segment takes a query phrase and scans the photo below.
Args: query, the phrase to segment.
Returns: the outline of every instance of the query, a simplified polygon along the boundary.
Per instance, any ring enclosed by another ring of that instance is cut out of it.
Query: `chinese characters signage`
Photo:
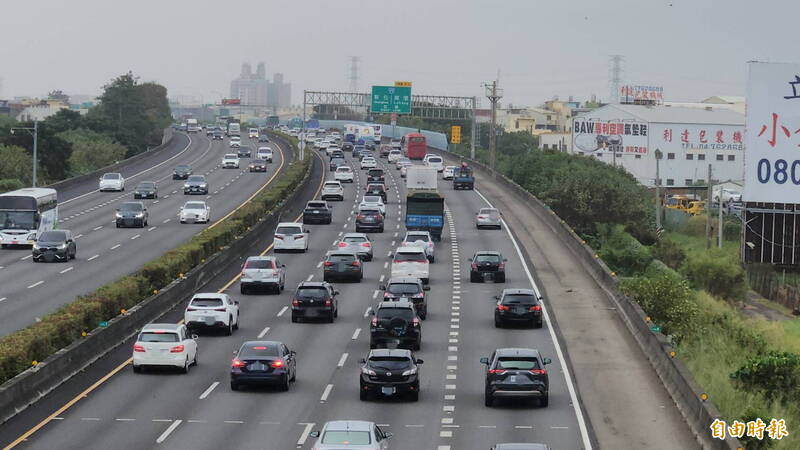
[[[620,103],[662,104],[663,102],[663,87],[659,86],[627,85],[619,87],[619,95]]]
[[[372,86],[372,96],[371,111],[374,113],[386,113],[411,114],[411,87],[401,86]]]
[[[800,65],[792,64],[764,63],[751,62],[749,66],[749,76],[747,90],[747,99],[745,171],[745,180],[743,200],[747,202],[788,203],[800,204]]]
[[[774,440],[779,440],[790,435],[785,420],[772,418],[768,423],[759,418],[745,423],[735,420],[729,425],[724,421],[716,418],[709,427],[712,437],[716,439],[724,440],[727,435],[736,438],[748,437],[763,440],[766,438]]]
[[[744,127],[736,125],[701,125],[679,124],[656,124],[651,127],[651,145],[663,150],[679,148],[689,151],[695,150],[699,151],[712,150],[743,150]]]
[[[648,124],[642,122],[628,121],[575,118],[573,122],[573,147],[579,151],[589,153],[603,150],[645,155],[648,151],[648,141],[649,129]]]

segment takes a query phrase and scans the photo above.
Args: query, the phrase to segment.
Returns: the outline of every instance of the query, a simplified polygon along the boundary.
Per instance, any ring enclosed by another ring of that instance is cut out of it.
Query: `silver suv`
[[[240,292],[244,295],[250,293],[251,289],[263,288],[267,288],[278,294],[285,288],[285,264],[282,264],[275,256],[249,256],[243,266],[240,281]]]
[[[320,450],[339,450],[350,449],[377,450],[389,450],[389,440],[392,436],[392,433],[383,431],[373,422],[353,420],[340,420],[326,422],[321,431],[311,431],[310,436],[317,439],[312,448]]]

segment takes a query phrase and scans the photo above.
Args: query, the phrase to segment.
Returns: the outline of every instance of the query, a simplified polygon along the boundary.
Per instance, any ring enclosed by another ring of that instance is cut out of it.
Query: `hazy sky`
[[[370,85],[410,79],[417,94],[483,95],[482,82],[495,78],[499,70],[506,103],[534,106],[555,96],[585,99],[594,93],[605,100],[609,95],[609,54],[624,54],[624,82],[663,85],[666,100],[689,101],[719,94],[744,95],[745,61],[799,62],[796,32],[800,3],[796,0],[572,0],[550,1],[518,0],[301,0],[222,1],[142,0],[32,0],[3,2],[3,42],[0,46],[1,99],[19,95],[40,96],[55,88],[70,94],[94,94],[110,79],[130,69],[144,80],[158,81],[169,89],[170,95],[202,95],[206,102],[228,94],[230,80],[238,76],[242,62],[266,62],[268,75],[279,70],[293,86],[293,103],[302,102],[302,90],[347,90],[350,54],[361,56],[360,90],[366,91]]]

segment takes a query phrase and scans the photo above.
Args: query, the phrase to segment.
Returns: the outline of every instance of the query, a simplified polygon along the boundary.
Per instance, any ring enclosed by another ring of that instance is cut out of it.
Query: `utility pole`
[[[497,88],[498,81],[496,80],[489,84],[485,84],[487,98],[491,101],[491,118],[489,140],[489,165],[492,172],[492,176],[496,179],[496,170],[495,166],[496,162],[496,139],[497,135],[496,122],[496,116],[497,104],[499,100],[503,96],[502,89]]]
[[[21,127],[11,128],[9,133],[14,134],[16,130],[25,130],[32,134],[33,138],[33,156],[32,179],[32,187],[37,187],[37,174],[38,158],[37,154],[38,150],[38,118],[34,118],[34,127]]]
[[[471,134],[470,155],[470,159],[475,160],[475,152],[476,128],[477,124],[476,117],[476,107],[477,99],[473,95],[472,100],[472,111]]]
[[[720,189],[720,198],[718,206],[718,248],[723,248],[723,221],[722,196],[722,192]],[[712,204],[711,203],[711,198],[712,193],[709,191],[709,196],[708,205]],[[709,212],[710,215],[710,209]]]
[[[656,230],[660,230],[662,226],[661,215],[661,205],[660,182],[660,160],[662,156],[660,149],[656,149],[655,153],[656,169],[655,183],[656,189]]]
[[[619,88],[622,81],[621,76],[623,70],[622,65],[624,58],[622,55],[611,55],[610,60],[609,77],[610,93],[609,102],[614,103],[619,103]]]
[[[711,185],[712,170],[712,166],[709,162],[708,166],[707,185],[708,189],[706,201],[710,211],[707,211],[706,230],[706,248],[710,250],[711,244],[711,214],[710,209],[711,203],[712,183]]]

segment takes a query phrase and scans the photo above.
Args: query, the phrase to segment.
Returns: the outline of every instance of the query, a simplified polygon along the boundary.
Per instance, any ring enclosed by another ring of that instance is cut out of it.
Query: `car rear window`
[[[120,174],[114,173],[108,173],[110,174],[106,174],[102,177],[105,179],[113,179],[115,180],[120,178]]]
[[[332,188],[336,188],[340,187],[340,184],[338,183],[325,183],[324,187]]]
[[[371,437],[369,431],[327,431],[323,434],[322,441],[323,444],[360,445],[366,445],[371,444]]]
[[[377,313],[377,319],[391,319],[395,317],[401,318],[407,321],[412,321],[414,318],[414,312],[409,308],[380,308]]]
[[[429,242],[430,240],[429,235],[425,234],[408,234],[406,238],[406,241],[411,242],[418,241]]]
[[[176,165],[176,170],[190,170],[190,167],[187,165],[178,165],[177,167]]]
[[[500,256],[496,255],[487,254],[483,254],[481,255],[477,255],[474,259],[475,262],[491,262],[493,263],[500,262]]]
[[[381,197],[377,196],[365,196],[363,200],[363,202],[368,203],[382,203],[382,201]]]
[[[223,306],[223,300],[218,298],[196,298],[191,301],[191,306],[206,307],[214,307]]]
[[[285,226],[283,227],[278,227],[276,231],[276,234],[301,234],[303,230],[299,227],[293,227]]]
[[[265,260],[258,259],[254,260],[250,260],[246,261],[244,268],[249,269],[265,269],[269,268],[270,269],[274,268],[274,262],[271,260]]]
[[[377,368],[387,370],[395,370],[408,368],[411,364],[410,359],[406,357],[390,356],[374,356],[368,359],[368,365],[372,368]]]
[[[319,299],[322,299],[326,297],[328,293],[326,289],[321,287],[304,287],[297,289],[296,296],[300,298]]]
[[[367,242],[367,239],[364,237],[345,237],[342,242],[351,243],[360,243]]]
[[[306,205],[310,208],[323,208],[327,205],[325,203],[319,202],[310,202]]]
[[[497,364],[497,368],[516,370],[525,370],[540,369],[538,361],[535,357],[499,357]]]
[[[367,173],[371,176],[379,176],[384,174],[382,173],[384,173],[382,169],[370,169]]]
[[[239,359],[243,359],[267,357],[276,357],[280,355],[278,345],[254,344],[246,345],[241,348],[239,354]]]
[[[429,162],[436,163],[441,163],[442,161],[442,159],[438,157],[432,157],[428,159]]]
[[[328,256],[328,261],[333,262],[351,262],[355,260],[356,259],[355,255],[345,254],[334,254]]]
[[[346,166],[341,166],[336,169],[338,173],[339,172],[350,172],[351,170],[351,168]]]
[[[179,342],[179,338],[177,333],[167,332],[142,332],[139,336],[139,342]]]
[[[262,165],[266,163],[266,161],[262,159],[256,159],[252,161],[252,164],[257,165]]]
[[[185,208],[186,209],[205,209],[205,204],[200,202],[188,202],[190,203],[186,203]]]
[[[527,294],[511,294],[503,296],[503,304],[516,304],[531,305],[537,303],[537,299],[533,295]]]
[[[387,291],[392,294],[417,294],[421,291],[419,285],[415,283],[394,283],[387,286]]]
[[[370,184],[369,183],[368,188],[370,191],[383,191],[385,190],[384,185],[380,184]]]
[[[497,210],[495,209],[488,208],[484,208],[479,211],[480,214],[492,214],[497,212]]]
[[[66,233],[62,231],[48,231],[43,233],[39,236],[38,240],[42,242],[53,242],[64,241],[66,238]]]
[[[415,253],[407,252],[400,253],[402,252],[397,252],[394,256],[394,261],[402,262],[417,261],[427,261],[425,254],[423,251]]]

